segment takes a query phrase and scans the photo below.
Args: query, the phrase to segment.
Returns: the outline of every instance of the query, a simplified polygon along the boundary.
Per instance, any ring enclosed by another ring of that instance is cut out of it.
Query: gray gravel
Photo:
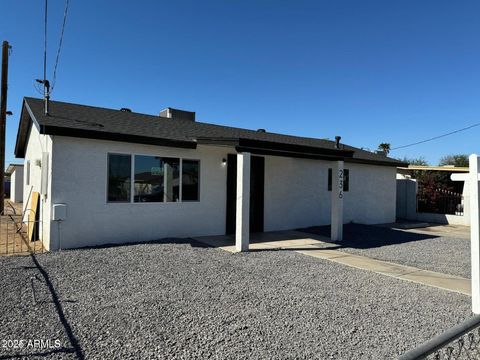
[[[382,260],[401,264],[463,277],[470,278],[470,241],[462,235],[457,237],[451,234],[443,236],[436,234],[428,234],[418,233],[413,230],[406,231],[390,229],[385,227],[354,224],[346,224],[344,228],[344,241],[338,244],[329,244],[325,247]],[[304,229],[302,231],[328,236],[330,230],[329,226],[323,226]]]
[[[471,316],[469,297],[387,277],[287,251],[262,251],[243,254],[233,254],[187,242],[169,240],[156,243],[96,249],[75,250],[37,255],[38,262],[51,282],[60,304],[55,305],[41,272],[29,257],[0,258],[0,339],[61,339],[61,348],[51,350],[14,350],[0,348],[0,359],[20,354],[47,353],[43,358],[132,359],[142,358],[203,359],[209,358],[230,359],[382,359],[391,358]],[[41,280],[35,280],[39,304],[33,303],[29,280],[34,274]]]

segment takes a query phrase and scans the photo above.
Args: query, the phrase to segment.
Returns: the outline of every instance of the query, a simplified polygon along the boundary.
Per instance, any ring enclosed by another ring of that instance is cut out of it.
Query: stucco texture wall
[[[67,248],[116,243],[148,241],[168,237],[183,237],[224,234],[226,221],[226,185],[227,167],[221,163],[228,153],[235,153],[234,149],[225,147],[200,146],[196,149],[182,149],[88,139],[73,138],[56,136],[53,143],[52,186],[52,204],[62,203],[67,205],[67,219],[60,223],[52,221],[52,248]],[[327,191],[329,162],[324,161],[265,156],[265,231],[289,229],[330,223],[331,192]],[[107,153],[116,153],[176,157],[200,160],[200,202],[147,203],[107,203]],[[393,222],[395,218],[395,168],[345,163],[345,168],[350,169],[350,190],[344,194],[344,223],[353,221],[366,224]]]
[[[67,219],[60,223],[52,221],[52,242],[55,248],[66,248],[88,246],[112,243],[137,242],[154,240],[169,237],[181,237],[225,234],[226,186],[226,166],[222,164],[222,159],[227,157],[227,148],[200,146],[196,149],[182,149],[107,141],[62,137],[55,137],[54,146],[53,180],[52,181],[53,191],[52,204],[62,203],[67,205]],[[141,203],[107,203],[107,153],[117,153],[187,158],[200,160],[200,202]]]
[[[42,166],[45,166],[48,171],[48,176],[43,180],[47,182],[47,189],[46,193],[40,196],[39,209],[40,212],[39,217],[39,235],[46,249],[50,251],[50,223],[51,203],[50,195],[51,191],[50,174],[52,167],[52,137],[45,135],[41,135],[34,125],[30,129],[25,153],[24,164],[24,172],[23,181],[24,187],[23,194],[24,208],[23,220],[28,222],[28,215],[31,211],[31,196],[32,192],[37,192],[41,193],[42,177]],[[42,153],[48,153],[48,163],[42,164]]]
[[[332,163],[327,161],[266,156],[265,165],[265,231],[291,229],[319,225],[329,225],[331,220],[331,192],[327,191],[328,187],[328,169],[332,167]],[[344,193],[344,223],[353,222],[367,224],[374,224],[394,222],[396,210],[396,186],[395,179],[396,169],[392,167],[345,163],[344,167],[349,170],[349,191]]]
[[[16,203],[20,203],[23,202],[23,192],[24,188],[23,175],[23,167],[16,167],[14,171],[11,176],[11,200]]]

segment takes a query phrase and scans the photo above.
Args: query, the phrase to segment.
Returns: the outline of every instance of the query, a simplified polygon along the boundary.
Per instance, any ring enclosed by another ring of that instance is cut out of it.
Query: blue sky
[[[399,1],[341,1],[226,1],[115,1],[71,0],[66,31],[52,99],[115,108],[130,107],[133,111],[154,114],[168,106],[196,111],[198,120],[222,124],[306,136],[332,139],[340,134],[344,142],[355,146],[375,149],[380,142],[390,142],[393,148],[480,122],[480,1],[411,0]],[[7,119],[7,163],[15,161],[13,154],[22,96],[39,96],[33,85],[35,79],[43,75],[43,0],[2,0],[1,40],[8,40],[13,46],[10,62],[8,108],[15,114]],[[479,152],[477,144],[480,131],[478,127],[436,141],[392,152],[393,157],[424,157],[434,165],[445,154]],[[48,78],[52,77],[64,6],[64,0],[49,0]]]

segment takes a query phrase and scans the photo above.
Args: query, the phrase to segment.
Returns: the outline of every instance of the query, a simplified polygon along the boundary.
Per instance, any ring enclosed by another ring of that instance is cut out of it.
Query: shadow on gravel
[[[344,238],[341,244],[331,242],[339,247],[337,248],[349,248],[366,249],[400,244],[417,241],[428,240],[439,238],[439,236],[408,232],[378,226],[355,224],[345,224],[343,232]],[[296,229],[299,231],[323,236],[330,237],[330,226],[318,226],[300,229]]]
[[[78,251],[78,250],[101,249],[108,248],[123,247],[140,245],[151,244],[151,245],[158,244],[175,244],[179,245],[183,244],[187,244],[195,248],[208,248],[209,246],[190,238],[164,238],[164,239],[144,241],[138,242],[114,243],[98,245],[94,246],[90,246],[61,250],[63,251],[74,250]]]
[[[82,360],[85,358],[82,350],[77,339],[76,338],[68,321],[65,316],[60,300],[53,285],[47,272],[41,265],[38,261],[34,254],[31,254],[32,261],[33,261],[36,267],[42,276],[51,294],[54,305],[60,320],[65,330],[67,336],[73,349],[58,349],[57,352],[70,353],[74,353],[78,359]],[[32,354],[27,355],[32,357]],[[38,355],[41,356],[42,354]]]
[[[22,354],[14,354],[10,355],[0,356],[0,360],[13,359],[20,359],[37,358],[48,357],[52,355],[61,354],[66,354],[75,353],[74,349],[57,349],[53,350],[50,350],[50,351],[34,353]]]

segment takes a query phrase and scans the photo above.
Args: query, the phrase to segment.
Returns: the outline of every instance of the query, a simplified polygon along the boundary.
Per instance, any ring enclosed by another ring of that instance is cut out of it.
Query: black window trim
[[[107,152],[107,156],[106,177],[106,203],[109,204],[128,204],[132,203],[132,198],[133,180],[132,175],[133,177],[133,158],[132,154],[128,153],[114,152]],[[116,155],[129,156],[130,158],[130,190],[129,194],[130,199],[125,201],[110,201],[109,198],[109,171],[110,155]]]

